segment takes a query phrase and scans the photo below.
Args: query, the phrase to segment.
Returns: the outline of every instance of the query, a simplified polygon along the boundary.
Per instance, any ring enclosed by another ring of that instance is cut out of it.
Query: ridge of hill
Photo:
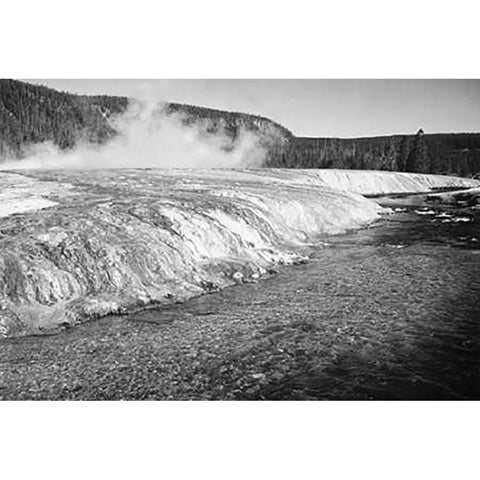
[[[296,136],[285,127],[263,116],[176,103],[167,103],[164,110],[169,114],[180,114],[184,124],[200,124],[206,135],[214,134],[220,130],[235,139],[243,129],[258,135],[260,145],[266,152],[264,167],[309,168],[342,168],[449,174],[465,176],[474,176],[480,172],[480,133],[467,133],[425,134],[421,128],[416,135],[399,135],[345,139],[339,138],[317,138]],[[72,149],[80,142],[103,144],[117,134],[113,119],[127,110],[130,100],[126,97],[99,95],[94,96],[78,95],[59,91],[43,86],[15,80],[0,80],[0,162],[8,158],[23,158],[30,146],[47,141],[51,142],[62,150]]]

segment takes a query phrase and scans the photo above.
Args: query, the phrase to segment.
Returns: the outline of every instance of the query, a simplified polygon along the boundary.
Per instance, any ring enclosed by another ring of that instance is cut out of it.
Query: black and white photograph
[[[1,80],[1,306],[1,399],[168,400],[460,400],[480,398],[480,276],[480,131],[480,80]],[[385,119],[385,105],[394,105],[398,115]],[[156,101],[169,93],[176,101]]]
[[[228,5],[212,0],[202,5],[181,0],[175,7],[141,2],[112,8],[89,1],[70,10],[54,0],[45,9],[32,3],[6,17],[0,73],[0,409],[7,462],[5,478],[65,478],[75,462],[71,478],[267,478],[364,478],[471,478],[474,448],[466,433],[478,430],[480,388],[480,71],[475,66],[475,15],[438,6],[434,23],[429,8],[409,2],[394,14],[378,1],[323,7],[301,0],[298,5]]]

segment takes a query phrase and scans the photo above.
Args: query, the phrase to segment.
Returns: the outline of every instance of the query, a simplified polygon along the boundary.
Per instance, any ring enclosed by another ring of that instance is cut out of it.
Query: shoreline
[[[282,269],[277,274],[256,284],[244,284],[225,289],[213,295],[203,295],[180,304],[123,317],[111,316],[47,337],[3,339],[0,357],[4,377],[0,397],[5,400],[37,399],[106,400],[213,400],[424,399],[479,399],[477,362],[480,346],[476,318],[479,281],[477,274],[480,258],[477,251],[420,241],[409,233],[411,220],[418,225],[420,234],[431,221],[412,210],[381,223],[377,227],[329,237],[329,248],[313,248],[310,262]],[[455,229],[460,232],[469,224],[456,224]],[[396,249],[398,243],[409,242],[405,248]]]
[[[397,175],[393,172],[336,171],[295,171],[265,169],[261,170],[142,171],[130,170],[74,172],[56,171],[31,172],[27,175],[0,176],[0,182],[6,182],[6,195],[16,199],[29,194],[55,203],[54,207],[11,215],[0,220],[2,250],[0,254],[0,285],[5,293],[0,298],[0,329],[3,336],[17,336],[74,325],[112,314],[125,314],[150,305],[169,304],[243,282],[260,279],[269,269],[301,261],[301,248],[323,235],[340,233],[364,227],[377,220],[386,210],[360,193],[342,190],[349,182],[368,189],[381,178],[388,182],[378,190],[385,190],[389,184],[409,186],[413,183],[457,182],[463,185],[464,179],[430,177],[423,175]],[[337,189],[325,184],[325,178],[340,182]]]

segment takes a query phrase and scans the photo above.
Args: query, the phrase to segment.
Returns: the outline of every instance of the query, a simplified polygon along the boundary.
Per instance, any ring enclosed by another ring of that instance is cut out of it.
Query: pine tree
[[[415,136],[412,147],[407,160],[406,171],[413,172],[426,173],[430,173],[430,164],[428,154],[428,150],[423,129],[420,129]]]

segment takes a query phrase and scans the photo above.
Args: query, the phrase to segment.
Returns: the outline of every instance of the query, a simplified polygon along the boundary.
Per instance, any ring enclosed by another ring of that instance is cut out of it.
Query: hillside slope
[[[56,91],[46,87],[13,80],[0,80],[0,162],[9,159],[18,159],[28,155],[30,146],[49,141],[62,150],[72,149],[81,142],[92,143],[104,143],[117,134],[114,118],[126,111],[131,100],[125,97],[95,96],[82,96]],[[267,159],[283,150],[288,139],[293,137],[292,133],[282,126],[264,117],[236,112],[230,112],[175,103],[163,104],[163,109],[157,109],[157,113],[176,116],[187,126],[194,124],[203,131],[206,136],[214,135],[220,131],[234,141],[243,130],[253,133],[259,140],[259,144],[267,153]]]
[[[12,80],[0,80],[0,160],[10,157],[21,158],[28,146],[48,141],[56,145],[61,149],[67,149],[72,148],[81,140],[91,143],[102,143],[114,136],[116,132],[109,119],[113,115],[124,112],[128,103],[128,99],[120,97],[96,96],[82,96],[61,92],[45,87]]]
[[[471,176],[480,172],[480,133],[425,134],[421,129],[414,135],[397,135],[382,137],[347,139],[297,137],[286,128],[271,120],[261,116],[168,102],[165,106],[165,113],[180,115],[185,125],[195,125],[203,130],[205,135],[214,135],[220,131],[235,140],[242,130],[254,133],[265,153],[264,166],[294,168],[341,168],[448,174]],[[104,143],[117,134],[113,118],[125,112],[129,104],[129,99],[125,97],[93,96],[74,95],[45,87],[12,80],[0,80],[0,162],[8,158],[21,158],[27,154],[30,146],[49,141],[63,150],[73,149],[79,142]]]

